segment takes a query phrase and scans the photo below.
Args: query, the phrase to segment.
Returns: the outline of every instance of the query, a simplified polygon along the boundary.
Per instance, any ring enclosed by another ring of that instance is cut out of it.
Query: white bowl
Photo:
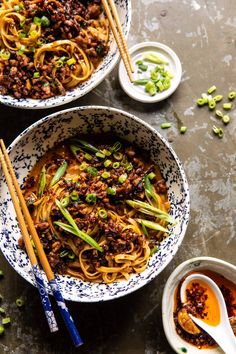
[[[85,282],[67,275],[58,275],[58,281],[64,298],[69,300],[85,302],[94,302],[117,298],[132,292],[146,284],[157,276],[173,258],[184,237],[189,218],[189,193],[187,181],[181,163],[172,148],[162,136],[148,124],[131,114],[109,107],[90,106],[70,109],[53,114],[40,120],[21,133],[10,146],[8,150],[20,183],[22,184],[29,171],[38,159],[50,148],[56,143],[72,136],[83,133],[98,133],[110,131],[124,139],[134,143],[150,152],[150,156],[154,162],[158,164],[169,189],[168,195],[171,206],[170,213],[175,219],[179,219],[179,223],[172,228],[173,233],[162,242],[157,252],[150,258],[147,269],[140,274],[133,274],[128,281],[120,281],[109,285]],[[3,177],[0,177],[0,247],[4,255],[15,270],[28,281],[35,285],[27,255],[18,245],[20,234],[16,221],[11,199]]]
[[[165,334],[169,342],[169,343],[176,353],[181,354],[185,353],[194,354],[223,354],[223,351],[218,347],[211,349],[200,349],[183,340],[177,333],[175,327],[173,316],[174,308],[174,297],[175,291],[181,279],[185,276],[190,272],[194,271],[198,271],[206,269],[218,273],[236,284],[236,267],[234,265],[219,259],[210,257],[196,257],[188,260],[179,265],[170,276],[167,281],[164,289],[162,301],[162,317]]]
[[[41,109],[50,108],[66,104],[79,98],[83,96],[89,92],[97,86],[112,70],[115,66],[118,61],[119,57],[119,52],[116,43],[112,34],[111,35],[111,39],[109,52],[104,58],[98,67],[94,72],[89,79],[77,87],[69,91],[67,91],[65,95],[61,95],[53,97],[46,99],[36,99],[24,98],[18,99],[14,97],[7,95],[0,95],[0,103],[10,106],[18,108],[29,109]],[[130,27],[131,19],[131,0],[115,0],[116,7],[122,24],[124,34],[126,38],[127,38]]]
[[[119,79],[121,86],[126,93],[132,98],[138,101],[145,103],[153,103],[161,101],[165,99],[175,92],[181,80],[182,72],[182,68],[181,63],[177,55],[171,48],[164,44],[156,42],[145,42],[137,44],[129,50],[134,67],[137,60],[142,60],[142,54],[145,52],[153,52],[158,54],[169,62],[167,69],[171,71],[174,75],[171,81],[171,85],[168,89],[161,92],[157,92],[154,96],[150,96],[147,92],[145,92],[144,86],[140,85],[135,85],[130,81],[125,68],[123,61],[120,62],[119,69]],[[133,75],[133,79],[135,80],[139,78],[136,69],[136,71]],[[149,67],[153,70],[156,64],[148,63]],[[145,76],[145,71],[142,76]]]

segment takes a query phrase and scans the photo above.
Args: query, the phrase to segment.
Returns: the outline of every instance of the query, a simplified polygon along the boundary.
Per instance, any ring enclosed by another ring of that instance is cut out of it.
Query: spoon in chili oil
[[[226,306],[224,298],[217,284],[210,278],[202,274],[194,273],[187,277],[183,282],[180,291],[180,295],[181,301],[188,311],[188,315],[193,321],[213,338],[226,354],[231,354],[236,353],[236,339],[229,320]],[[194,301],[198,301],[204,310],[201,312],[197,312],[195,307],[191,307],[191,299],[194,299],[194,296],[198,297]],[[204,289],[204,295],[199,296],[198,288]]]

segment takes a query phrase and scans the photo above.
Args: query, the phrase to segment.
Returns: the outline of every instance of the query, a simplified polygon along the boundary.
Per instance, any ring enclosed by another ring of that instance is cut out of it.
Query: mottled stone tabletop
[[[66,353],[113,354],[173,354],[172,350],[168,344],[163,331],[161,315],[161,300],[164,285],[171,272],[182,262],[193,257],[206,255],[220,258],[235,264],[236,242],[235,230],[236,226],[236,109],[230,111],[231,122],[224,128],[225,134],[221,140],[212,134],[212,125],[223,125],[207,107],[200,108],[196,107],[196,98],[214,84],[218,87],[217,92],[226,96],[230,89],[236,89],[236,5],[235,0],[133,0],[132,26],[129,36],[129,45],[149,40],[162,42],[173,48],[180,58],[183,69],[182,81],[176,92],[164,102],[149,105],[136,102],[131,99],[121,90],[117,76],[117,68],[96,88],[84,97],[61,108],[92,104],[108,105],[131,112],[152,125],[168,139],[182,161],[189,181],[191,202],[191,217],[188,229],[182,245],[173,260],[156,279],[143,288],[132,294],[117,300],[96,304],[68,303],[85,343],[81,348],[74,349],[62,322],[60,324],[61,332],[50,336],[37,292],[38,291],[13,271],[1,254],[0,266],[6,276],[0,281],[0,293],[4,296],[3,305],[12,319],[12,323],[0,341],[0,353],[19,354],[62,354]],[[34,111],[17,110],[0,105],[0,134],[8,145],[24,128],[42,117],[59,109]],[[15,299],[21,296],[25,297],[26,305],[23,312],[16,308]],[[172,122],[172,128],[163,132],[160,128],[160,124],[165,121]],[[178,128],[182,125],[189,127],[185,135],[180,135]]]

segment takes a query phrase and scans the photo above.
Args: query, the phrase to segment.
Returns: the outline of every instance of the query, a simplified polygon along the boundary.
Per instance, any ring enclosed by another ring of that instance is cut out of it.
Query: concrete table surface
[[[129,36],[129,46],[142,41],[158,41],[171,46],[181,59],[183,70],[182,81],[176,92],[164,102],[151,105],[139,103],[131,99],[121,90],[117,76],[117,68],[96,88],[84,97],[70,104],[55,109],[35,111],[18,110],[0,105],[0,135],[8,144],[25,128],[42,117],[57,110],[76,106],[93,104],[108,105],[131,112],[150,124],[167,138],[182,161],[189,181],[191,201],[191,217],[188,229],[182,245],[173,260],[157,278],[145,287],[126,297],[105,303],[93,304],[67,303],[79,328],[85,343],[81,348],[74,349],[63,323],[59,320],[60,332],[50,335],[36,290],[23,279],[12,269],[1,254],[0,266],[6,276],[0,281],[0,292],[4,297],[2,304],[12,319],[12,323],[0,341],[0,354],[62,354],[66,353],[113,354],[172,354],[173,351],[168,344],[162,327],[161,310],[161,303],[163,288],[169,275],[181,262],[196,256],[211,256],[220,258],[235,264],[236,240],[235,234],[236,224],[236,118],[235,101],[233,110],[229,112],[231,119],[229,125],[224,127],[225,135],[221,140],[212,135],[212,125],[223,125],[207,107],[200,108],[196,107],[196,99],[214,83],[217,87],[217,92],[226,96],[230,89],[236,90],[236,4],[234,0],[133,0],[132,26]],[[26,301],[25,309],[21,311],[15,306],[15,299],[21,296],[25,297]],[[160,129],[160,124],[165,121],[172,122],[172,128],[164,131]],[[180,135],[178,129],[182,124],[188,127],[186,134]],[[56,310],[57,318],[61,317]]]

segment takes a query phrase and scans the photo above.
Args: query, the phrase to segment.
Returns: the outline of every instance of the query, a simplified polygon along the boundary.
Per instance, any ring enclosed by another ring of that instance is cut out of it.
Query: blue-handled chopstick
[[[30,239],[25,222],[26,221],[35,246],[37,251],[40,262],[46,275],[60,311],[75,346],[77,347],[83,344],[77,329],[71,316],[70,315],[53,273],[41,243],[31,217],[21,190],[18,184],[11,162],[3,141],[1,138],[0,143],[1,148],[0,155],[0,159],[8,185],[9,190],[11,195],[16,212],[20,219],[19,223],[24,231],[23,235],[27,235],[24,239],[27,252],[31,260],[32,259],[33,270],[39,290],[40,288],[43,294],[43,298],[41,297],[43,304],[50,304],[47,294],[44,290],[43,282],[41,280],[37,260]],[[49,314],[46,309],[45,313],[49,322],[53,311]],[[48,299],[47,303],[45,299]],[[55,326],[57,327],[54,321]]]

